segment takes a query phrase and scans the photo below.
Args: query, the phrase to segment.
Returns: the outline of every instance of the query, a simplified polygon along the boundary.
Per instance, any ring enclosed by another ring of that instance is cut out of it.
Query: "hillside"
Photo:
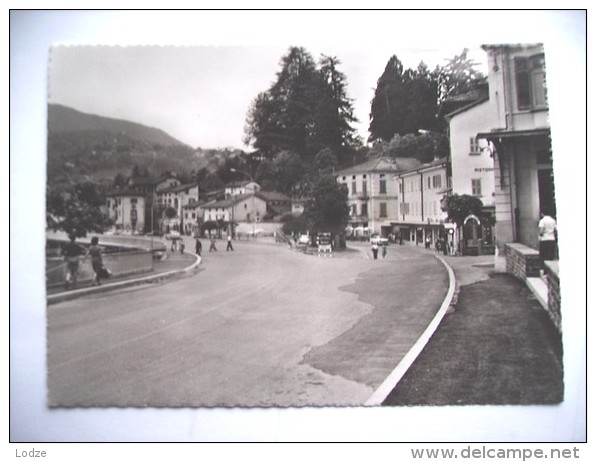
[[[50,134],[63,133],[83,132],[87,131],[92,132],[105,132],[123,135],[133,140],[142,141],[163,146],[180,145],[185,145],[162,130],[133,122],[87,114],[64,106],[53,104],[48,104],[48,130]]]

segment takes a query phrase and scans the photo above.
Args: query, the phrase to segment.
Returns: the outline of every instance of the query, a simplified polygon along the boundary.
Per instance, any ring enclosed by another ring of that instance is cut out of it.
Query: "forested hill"
[[[88,114],[60,105],[48,104],[48,129],[50,134],[80,132],[86,131],[91,132],[104,132],[125,135],[131,139],[164,146],[181,145],[185,145],[162,130],[146,126],[133,122]]]

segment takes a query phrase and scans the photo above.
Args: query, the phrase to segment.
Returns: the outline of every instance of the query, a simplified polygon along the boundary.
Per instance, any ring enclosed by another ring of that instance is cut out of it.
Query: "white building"
[[[337,182],[346,186],[348,190],[348,205],[350,209],[350,216],[349,225],[354,231],[353,237],[365,236],[377,234],[387,237],[392,231],[392,222],[398,218],[398,185],[394,177],[398,172],[420,163],[415,159],[404,158],[400,159],[391,159],[380,157],[335,173]]]
[[[135,233],[139,232],[143,232],[145,225],[145,212],[146,204],[144,194],[131,191],[118,191],[108,194],[106,200],[107,214],[108,218],[113,220],[116,227],[118,229]]]
[[[249,194],[257,192],[260,190],[260,185],[253,181],[237,181],[226,184],[224,189],[225,197],[228,197],[238,195]]]
[[[263,217],[267,212],[267,202],[258,194],[249,194],[235,195],[223,200],[209,202],[198,207],[203,212],[203,222],[209,221],[244,222],[252,223],[261,221]]]
[[[447,168],[448,160],[443,158],[400,173],[396,178],[399,194],[399,214],[391,223],[395,233],[404,241],[410,241],[418,244],[423,242],[429,235],[433,242],[445,233],[445,215],[441,208],[441,200],[450,187],[447,174]]]
[[[495,114],[490,109],[490,102],[488,95],[462,107],[444,116],[449,125],[450,143],[451,178],[452,194],[475,196],[482,201],[483,207],[481,217],[471,216],[462,230],[458,230],[457,237],[461,252],[474,254],[479,253],[489,254],[494,253],[494,227],[493,222],[495,211],[495,171],[493,155],[487,140],[477,138],[477,133],[489,130],[496,122]]]

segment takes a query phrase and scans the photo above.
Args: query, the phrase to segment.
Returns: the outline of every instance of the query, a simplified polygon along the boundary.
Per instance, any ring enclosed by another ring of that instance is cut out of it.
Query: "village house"
[[[202,211],[203,222],[212,221],[216,222],[221,221],[228,222],[242,222],[253,223],[261,221],[264,216],[267,212],[267,204],[266,200],[258,194],[246,194],[234,195],[227,199],[205,203],[198,208]]]
[[[107,217],[114,221],[116,229],[134,233],[142,233],[145,227],[146,205],[144,194],[128,190],[120,190],[106,194],[106,205]]]
[[[260,185],[253,181],[235,181],[229,183],[225,185],[224,189],[224,193],[226,198],[231,196],[240,195],[258,192],[260,189]]]

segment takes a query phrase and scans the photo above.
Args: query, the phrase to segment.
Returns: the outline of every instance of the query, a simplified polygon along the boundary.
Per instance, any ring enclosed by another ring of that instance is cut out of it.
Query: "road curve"
[[[320,258],[291,251],[285,246],[237,242],[233,251],[204,252],[200,270],[194,275],[151,286],[141,286],[106,294],[101,294],[48,306],[48,401],[51,406],[67,407],[94,406],[142,407],[321,406],[363,405],[402,359],[435,316],[447,292],[448,280],[445,268],[431,253],[410,246],[391,246],[386,259],[374,260],[364,251],[345,252],[333,258]]]

